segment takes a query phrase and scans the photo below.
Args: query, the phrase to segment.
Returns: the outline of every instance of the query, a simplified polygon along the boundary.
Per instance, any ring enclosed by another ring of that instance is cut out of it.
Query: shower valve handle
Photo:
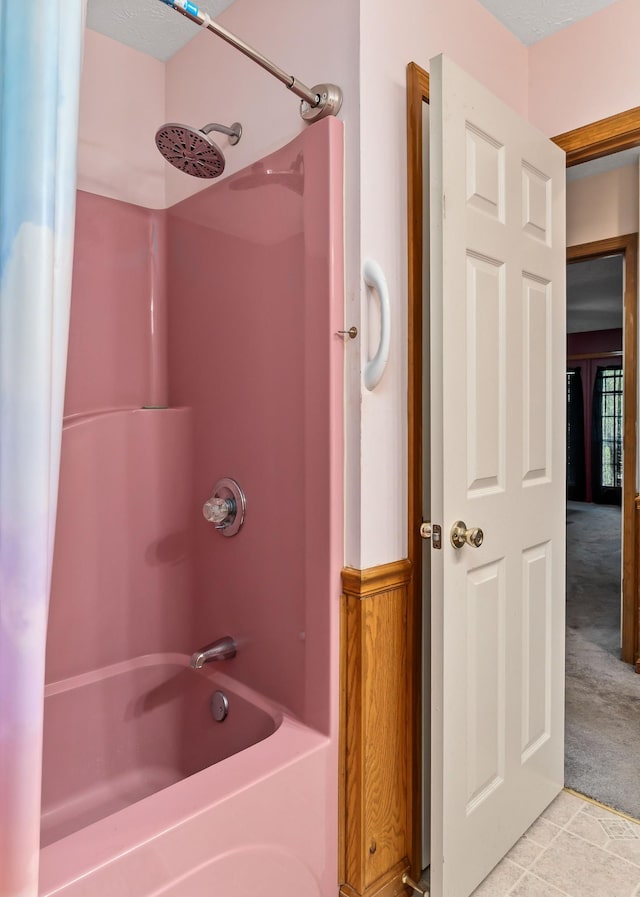
[[[223,526],[226,520],[235,515],[235,501],[232,499],[213,496],[203,504],[203,514],[205,519],[219,527]]]
[[[217,482],[213,488],[211,496],[203,505],[203,514],[206,520],[214,524],[215,528],[227,537],[237,534],[244,522],[246,506],[246,499],[243,491],[237,482],[232,478],[224,477]]]

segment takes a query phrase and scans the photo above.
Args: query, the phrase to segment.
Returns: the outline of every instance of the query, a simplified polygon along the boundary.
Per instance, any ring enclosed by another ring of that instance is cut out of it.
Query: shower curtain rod
[[[197,6],[188,0],[159,0],[190,20],[212,32],[251,59],[283,83],[290,90],[301,99],[300,114],[305,121],[312,122],[330,115],[338,115],[342,102],[342,91],[338,86],[331,84],[319,84],[309,88],[293,76],[286,73],[263,55],[226,29],[212,20],[209,14],[201,12]]]

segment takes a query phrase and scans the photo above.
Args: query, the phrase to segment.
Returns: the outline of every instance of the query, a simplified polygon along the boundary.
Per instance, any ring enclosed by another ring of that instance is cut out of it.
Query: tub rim
[[[176,652],[158,652],[138,656],[47,683],[44,688],[44,699],[51,697],[146,667],[176,665],[190,670],[190,655]],[[268,698],[223,670],[224,664],[210,664],[198,669],[192,669],[193,674],[228,688],[232,692],[265,712],[273,719],[276,729],[280,726],[285,715],[294,718],[290,711],[278,703]]]

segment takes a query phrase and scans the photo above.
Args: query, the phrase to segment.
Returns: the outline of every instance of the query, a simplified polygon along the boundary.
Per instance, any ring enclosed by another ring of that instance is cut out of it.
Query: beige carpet
[[[619,659],[620,633],[620,509],[616,507],[569,502],[567,512],[566,734],[565,785],[640,820],[640,675]]]

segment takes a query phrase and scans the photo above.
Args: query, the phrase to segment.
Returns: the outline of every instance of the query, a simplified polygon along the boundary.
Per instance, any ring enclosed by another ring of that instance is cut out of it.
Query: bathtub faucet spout
[[[201,668],[204,664],[214,661],[225,660],[233,658],[237,652],[237,646],[235,640],[229,636],[225,636],[205,646],[192,655],[190,661],[191,668],[197,669]]]

